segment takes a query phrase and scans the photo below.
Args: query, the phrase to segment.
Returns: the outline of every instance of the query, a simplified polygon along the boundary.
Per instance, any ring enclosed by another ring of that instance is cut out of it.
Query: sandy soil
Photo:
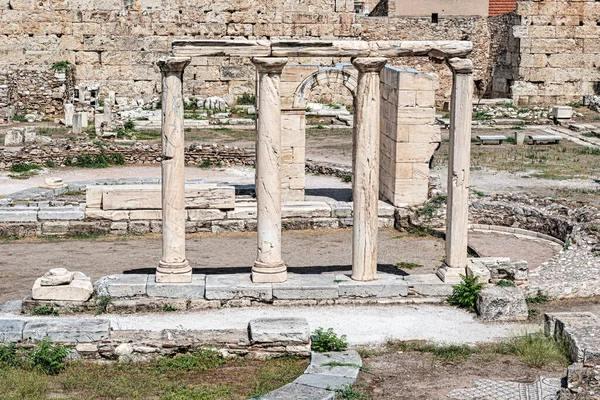
[[[368,373],[360,373],[357,385],[358,390],[369,395],[372,400],[439,400],[446,399],[445,395],[455,389],[472,387],[472,379],[483,379],[506,380],[524,382],[532,382],[539,376],[549,376],[562,377],[566,372],[566,367],[557,366],[540,369],[532,368],[518,361],[512,356],[498,356],[494,359],[487,360],[478,355],[472,356],[469,360],[460,362],[443,362],[432,358],[427,354],[409,352],[385,354],[363,360],[364,365],[369,368]]]

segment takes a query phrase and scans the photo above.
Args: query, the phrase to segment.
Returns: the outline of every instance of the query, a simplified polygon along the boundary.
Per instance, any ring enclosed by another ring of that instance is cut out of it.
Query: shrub
[[[49,338],[47,337],[41,342],[37,343],[33,350],[29,353],[28,360],[32,368],[37,369],[48,375],[57,375],[65,366],[65,360],[69,352],[68,347],[60,344],[52,344]]]
[[[51,67],[50,69],[56,71],[66,71],[69,69],[70,63],[67,61],[58,61],[60,62],[55,62]]]
[[[134,121],[131,120],[127,120],[124,124],[123,126],[125,130],[131,131],[135,129],[135,125]]]
[[[245,93],[243,94],[237,98],[237,102],[235,102],[239,105],[255,105],[256,101],[256,96],[253,94],[249,93]]]
[[[475,309],[475,303],[478,295],[486,284],[478,282],[478,276],[467,276],[461,275],[462,281],[461,283],[453,286],[453,293],[447,300],[449,303],[458,307],[466,309],[473,312]]]
[[[40,170],[42,167],[40,165],[34,164],[24,163],[20,163],[22,164],[13,164],[10,169],[11,172],[18,173],[22,173],[31,171]]]
[[[19,360],[19,356],[17,354],[16,349],[16,345],[12,344],[6,345],[0,344],[0,368],[3,366],[13,366],[17,364]]]
[[[199,167],[204,169],[209,168],[211,167],[212,163],[210,159],[204,159],[202,163],[199,166]]]
[[[339,351],[343,351],[347,349],[348,343],[346,340],[346,334],[339,337],[337,335],[332,328],[325,330],[322,328],[317,328],[311,336],[312,343],[311,347],[313,351],[320,352]]]
[[[163,304],[162,309],[162,311],[167,312],[172,312],[177,311],[177,308],[174,306],[170,304]]]

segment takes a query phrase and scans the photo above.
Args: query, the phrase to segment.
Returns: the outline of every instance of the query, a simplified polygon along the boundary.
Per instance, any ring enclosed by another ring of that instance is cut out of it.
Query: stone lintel
[[[469,41],[396,41],[327,40],[279,40],[267,41],[213,40],[177,40],[172,42],[172,53],[177,56],[227,56],[250,57],[311,57],[320,56],[343,57],[403,57],[418,56],[440,58],[466,57],[473,49],[473,43]]]

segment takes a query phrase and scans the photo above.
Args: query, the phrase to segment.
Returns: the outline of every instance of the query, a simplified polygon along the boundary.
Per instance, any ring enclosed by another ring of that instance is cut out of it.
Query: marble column
[[[280,80],[282,71],[287,62],[287,58],[263,57],[256,57],[251,60],[258,70],[258,104],[256,128],[256,177],[255,181],[257,201],[257,258],[252,269],[252,282],[285,282],[287,278],[287,269],[282,259],[281,252],[281,141],[281,117]]]
[[[353,236],[352,259],[352,279],[360,281],[369,281],[377,279],[377,247],[378,225],[380,130],[380,72],[387,62],[387,58],[356,58],[351,61],[358,71],[358,82],[354,104],[353,159],[352,195],[353,199]]]
[[[162,255],[156,274],[156,282],[167,283],[187,283],[192,281],[192,270],[185,254],[185,220],[186,222],[184,168],[185,164],[184,143],[184,130],[183,73],[185,68],[191,60],[185,57],[170,57],[158,61],[157,64],[161,70],[162,80],[162,243]]]
[[[446,258],[445,265],[438,270],[437,274],[444,282],[457,283],[461,281],[460,274],[464,275],[467,264],[468,207],[469,191],[469,180],[472,110],[472,98],[473,88],[472,63],[469,59],[453,58],[446,61],[453,74],[453,82],[451,98],[449,155],[447,180],[448,188],[446,226]]]

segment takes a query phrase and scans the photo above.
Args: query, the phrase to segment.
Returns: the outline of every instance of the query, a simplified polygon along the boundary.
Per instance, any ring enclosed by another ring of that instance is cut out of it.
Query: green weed
[[[343,387],[335,390],[338,399],[343,400],[361,400],[369,398],[364,394],[360,392],[355,389],[351,385],[347,385]]]
[[[347,349],[348,345],[345,334],[340,336],[340,337],[334,332],[332,327],[326,330],[322,328],[318,328],[312,333],[311,338],[312,342],[311,347],[313,351],[320,352],[339,351],[343,351]]]
[[[52,315],[56,316],[60,313],[58,308],[55,308],[53,304],[49,306],[44,305],[42,306],[36,306],[32,313],[34,315],[42,316],[47,315]]]
[[[173,312],[177,311],[177,308],[174,306],[170,304],[163,304],[162,309],[163,312]]]
[[[341,180],[346,183],[350,183],[352,180],[352,175],[348,174],[345,174],[341,175]]]
[[[461,275],[462,283],[453,286],[453,293],[447,300],[449,303],[458,307],[466,309],[471,312],[475,311],[475,305],[477,297],[485,285],[485,283],[480,283],[477,276],[469,276]]]
[[[39,370],[48,375],[57,375],[65,366],[65,360],[69,352],[69,347],[59,344],[52,344],[49,338],[47,337],[41,342],[37,343],[28,356],[28,361],[32,368]]]
[[[417,268],[423,267],[423,265],[417,263],[407,262],[399,262],[395,264],[396,268],[406,270],[411,270]]]
[[[553,299],[549,296],[545,294],[540,291],[539,290],[535,296],[533,296],[527,297],[526,300],[528,304],[543,304],[547,303]]]
[[[99,315],[107,312],[107,308],[111,301],[111,297],[109,296],[99,296],[96,300],[96,305],[97,309],[96,310],[95,315]]]
[[[514,287],[516,286],[514,282],[506,280],[501,280],[497,282],[496,285],[502,287]]]
[[[50,67],[50,70],[59,71],[66,71],[69,69],[70,65],[71,64],[67,61],[59,61],[59,62],[52,63],[54,64]]]
[[[256,103],[256,96],[253,94],[249,93],[245,93],[243,94],[237,98],[236,104],[239,105],[255,105]]]
[[[203,348],[197,351],[179,355],[172,358],[163,358],[155,359],[154,362],[153,369],[161,373],[168,371],[204,371],[213,370],[222,365],[225,361],[222,356],[217,350],[210,348]]]

